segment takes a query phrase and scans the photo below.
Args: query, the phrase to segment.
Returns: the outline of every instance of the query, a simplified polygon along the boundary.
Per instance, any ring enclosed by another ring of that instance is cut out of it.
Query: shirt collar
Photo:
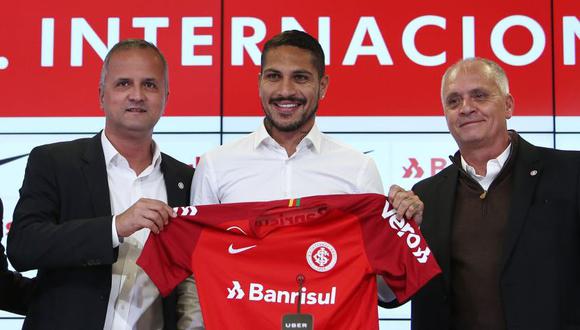
[[[299,147],[304,144],[311,145],[316,152],[320,152],[321,143],[322,139],[322,133],[315,123],[309,132],[303,139],[299,144]],[[262,144],[273,143],[278,144],[269,134],[264,125],[264,120],[261,124],[257,129],[254,141],[253,148],[256,149]]]
[[[105,161],[107,168],[115,158],[121,157],[125,159],[116,149],[109,140],[106,136],[104,130],[101,134],[101,142],[103,150]],[[158,146],[155,141],[152,141],[152,145],[154,149],[153,154],[152,163],[154,168],[160,166],[162,160],[160,150]]]
[[[106,136],[104,130],[101,134],[101,142],[104,154],[105,162],[108,167],[111,162],[112,162],[113,158],[120,154],[118,152],[111,143]]]
[[[499,173],[507,161],[511,152],[511,148],[512,144],[510,142],[507,147],[497,158],[489,160],[487,163],[487,168],[486,177],[491,175],[495,178]],[[461,165],[464,170],[472,177],[477,178],[481,178],[485,176],[483,176],[476,174],[475,168],[469,165],[461,155]]]

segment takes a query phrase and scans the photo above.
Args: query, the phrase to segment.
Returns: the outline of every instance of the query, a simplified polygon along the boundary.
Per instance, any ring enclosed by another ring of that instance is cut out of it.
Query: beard
[[[299,118],[294,121],[289,123],[285,123],[277,122],[269,112],[265,110],[265,108],[263,105],[263,110],[265,114],[265,123],[266,127],[270,127],[274,128],[279,131],[284,132],[291,132],[299,130],[303,126],[315,116],[317,112],[318,106],[318,101],[316,105],[312,111],[305,111]],[[276,102],[281,100],[275,99],[277,100],[271,100],[270,103]]]

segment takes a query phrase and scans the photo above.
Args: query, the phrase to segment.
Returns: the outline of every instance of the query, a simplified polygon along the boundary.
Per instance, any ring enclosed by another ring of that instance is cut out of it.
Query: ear
[[[163,115],[165,112],[165,111],[169,98],[170,93],[169,90],[166,93],[164,103],[163,109],[162,112]]]
[[[261,86],[262,76],[262,72],[259,72],[258,75],[258,87],[259,95],[261,98]]]
[[[103,106],[104,91],[103,91],[100,86],[99,89],[99,105],[101,109],[104,109]]]
[[[324,99],[325,96],[328,89],[329,83],[329,77],[328,75],[324,75],[320,80],[320,96],[319,94],[320,99]]]
[[[514,108],[514,99],[512,95],[508,93],[505,100],[506,104],[505,103],[506,109],[505,118],[508,119],[509,119],[512,117]]]

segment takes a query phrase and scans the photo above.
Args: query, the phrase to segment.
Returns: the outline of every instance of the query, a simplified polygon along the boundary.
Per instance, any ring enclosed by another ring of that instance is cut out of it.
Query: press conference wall
[[[322,130],[372,156],[378,164],[385,187],[395,183],[407,188],[447,166],[456,146],[447,129],[440,105],[440,79],[446,68],[460,59],[475,56],[487,57],[497,62],[506,70],[515,100],[514,116],[507,124],[536,145],[580,151],[580,109],[577,98],[580,87],[577,50],[580,38],[579,3],[575,1],[512,1],[490,0],[484,2],[419,0],[397,1],[280,1],[248,0],[195,1],[173,0],[156,3],[102,0],[98,4],[68,0],[3,3],[0,18],[0,194],[5,206],[4,234],[8,231],[29,151],[36,145],[94,135],[103,127],[104,121],[98,100],[98,79],[104,55],[117,41],[128,38],[144,38],[158,45],[169,61],[170,94],[166,113],[156,128],[154,137],[164,151],[193,166],[204,152],[252,131],[259,125],[262,115],[258,94],[258,81],[260,50],[265,40],[285,29],[302,29],[317,37],[325,50],[330,87],[318,110],[317,122]],[[381,329],[410,329],[409,304],[394,310],[379,309]],[[21,316],[0,312],[0,329],[19,329],[22,322]]]

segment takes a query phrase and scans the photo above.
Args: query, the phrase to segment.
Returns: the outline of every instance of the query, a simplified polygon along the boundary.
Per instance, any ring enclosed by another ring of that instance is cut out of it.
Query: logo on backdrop
[[[0,159],[0,165],[3,165],[21,158],[28,156],[28,154],[22,154],[24,155],[15,156],[3,159]]]
[[[418,179],[426,177],[424,168],[421,165],[417,159],[418,158],[410,157],[408,158],[409,164],[408,166],[402,166],[403,172],[402,178],[414,179]],[[437,157],[429,158],[429,167],[426,169],[429,170],[430,176],[432,176],[436,174],[442,170],[447,167],[449,162],[444,158]],[[421,162],[424,164],[425,162]]]
[[[408,167],[403,167],[404,171],[403,178],[410,178],[413,174],[414,172],[414,178],[420,178],[423,176],[424,172],[423,168],[420,166],[416,158],[409,158],[410,164]]]

